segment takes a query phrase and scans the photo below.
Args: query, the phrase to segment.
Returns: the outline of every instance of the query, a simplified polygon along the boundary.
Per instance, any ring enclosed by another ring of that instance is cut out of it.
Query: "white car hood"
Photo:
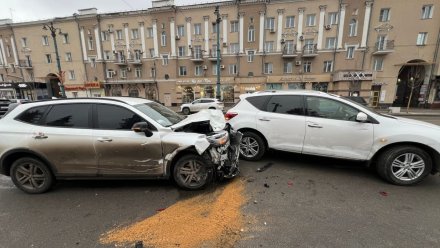
[[[174,130],[189,124],[192,123],[204,121],[209,121],[211,126],[214,131],[219,131],[225,128],[226,122],[223,115],[222,111],[218,110],[208,109],[204,109],[196,113],[188,116],[187,118],[172,126],[170,128]]]
[[[436,129],[440,129],[440,126],[433,124],[422,121],[411,119],[407,118],[399,117],[394,116],[398,122],[405,124],[414,125],[421,127],[432,128]]]

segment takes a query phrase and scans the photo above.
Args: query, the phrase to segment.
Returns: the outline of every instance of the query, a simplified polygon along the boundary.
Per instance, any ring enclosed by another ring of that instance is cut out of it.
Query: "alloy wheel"
[[[418,155],[414,153],[405,153],[400,155],[394,159],[391,165],[391,170],[394,176],[398,179],[404,181],[411,181],[416,179],[420,177],[423,173],[425,169],[425,161]]]
[[[241,140],[240,147],[240,153],[244,156],[248,158],[251,158],[256,156],[257,155],[259,151],[259,147],[258,143],[254,138],[250,137],[245,137]]]
[[[15,177],[17,178],[17,182],[24,188],[31,190],[36,189],[43,187],[47,179],[47,175],[46,175],[45,171],[35,164],[31,163],[27,163],[18,166],[15,173]]]
[[[181,177],[183,184],[184,184],[189,187],[197,187],[201,185],[205,184],[206,181],[208,176],[208,172],[206,168],[199,162],[194,160],[190,160],[180,167],[178,173],[179,173],[179,177]]]

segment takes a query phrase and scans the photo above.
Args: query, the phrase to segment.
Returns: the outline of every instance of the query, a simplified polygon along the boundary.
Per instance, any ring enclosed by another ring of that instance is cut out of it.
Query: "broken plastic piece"
[[[270,187],[269,184],[265,183],[264,186],[264,187],[269,188]]]
[[[262,167],[258,168],[257,171],[258,172],[263,172],[264,171],[273,165],[273,163],[268,163]]]
[[[293,186],[293,182],[291,181],[290,181],[287,183],[289,187]]]
[[[383,196],[388,196],[388,193],[384,191],[380,191],[382,192],[378,192]]]
[[[167,208],[160,208],[155,210],[158,212],[160,212],[165,210]]]

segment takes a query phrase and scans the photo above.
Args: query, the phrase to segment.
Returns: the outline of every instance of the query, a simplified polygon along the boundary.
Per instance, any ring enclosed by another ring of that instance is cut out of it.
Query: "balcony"
[[[282,57],[285,58],[292,58],[297,57],[296,50],[294,46],[288,46],[287,48],[287,46],[283,48],[283,50]]]
[[[197,62],[202,62],[203,60],[203,56],[202,51],[198,51],[196,50],[193,55],[191,59],[192,61]]]
[[[33,69],[32,62],[31,60],[19,60],[19,67],[26,69]]]
[[[317,44],[306,44],[303,48],[303,53],[302,57],[316,57],[318,55],[317,50]]]
[[[129,64],[140,65],[142,64],[142,62],[140,58],[133,58],[135,59],[128,60],[128,62]]]
[[[374,49],[373,55],[386,55],[386,54],[394,52],[394,40],[384,40],[386,41],[382,41],[376,42],[375,47],[375,51]]]
[[[115,57],[115,62],[113,62],[117,65],[127,65],[127,61],[124,55],[117,54]]]
[[[213,62],[217,61],[217,50],[215,49],[210,49],[209,58],[207,58],[211,61],[215,61]],[[221,59],[221,53],[220,55],[220,61]]]

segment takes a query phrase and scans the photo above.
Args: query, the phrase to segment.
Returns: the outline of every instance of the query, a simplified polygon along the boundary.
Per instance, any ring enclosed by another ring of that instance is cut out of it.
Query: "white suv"
[[[217,99],[213,98],[201,98],[196,100],[191,103],[183,104],[181,106],[181,112],[183,112],[183,114],[188,115],[193,112],[197,112],[203,109],[214,109],[223,110],[224,106],[224,104]]]
[[[243,132],[243,137],[240,147],[241,157],[247,160],[260,160],[268,148],[292,152],[347,159],[367,161],[369,165],[375,166],[380,176],[392,183],[399,185],[409,185],[419,182],[429,174],[437,172],[440,167],[440,127],[429,123],[377,113],[355,102],[330,94],[313,91],[279,91],[248,94],[240,96],[241,101],[226,113],[225,117],[234,129]]]

